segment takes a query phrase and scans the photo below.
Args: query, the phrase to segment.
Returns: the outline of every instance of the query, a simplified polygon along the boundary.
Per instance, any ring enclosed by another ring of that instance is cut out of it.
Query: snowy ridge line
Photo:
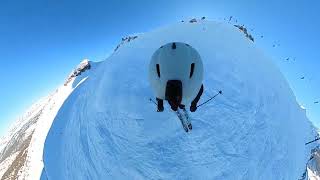
[[[0,160],[0,176],[3,179],[28,179],[30,180],[39,179],[43,168],[43,162],[42,157],[44,143],[45,139],[53,121],[62,104],[72,91],[76,88],[88,78],[89,74],[86,70],[90,69],[91,65],[88,60],[83,60],[75,70],[78,74],[70,79],[70,83],[57,89],[52,93],[36,102],[18,119],[11,126],[6,136],[1,139]],[[93,65],[95,69],[97,64],[93,63]]]
[[[23,167],[23,177],[30,180],[37,179],[45,177],[44,167],[43,162],[43,149],[46,136],[56,115],[65,101],[73,91],[74,89],[78,88],[81,84],[85,82],[92,73],[98,67],[99,63],[95,63],[85,59],[77,66],[76,71],[81,72],[74,76],[71,80],[67,86],[62,86],[57,90],[58,94],[53,98],[54,100],[45,110],[44,116],[42,118],[43,120],[38,123],[34,134],[35,138],[33,138],[30,144],[30,152],[28,155],[27,159],[30,163]]]
[[[136,35],[130,35],[122,38],[121,41],[116,47],[113,52],[115,52],[122,46],[126,43],[128,43],[136,39],[136,37],[137,39],[139,34],[134,34]]]

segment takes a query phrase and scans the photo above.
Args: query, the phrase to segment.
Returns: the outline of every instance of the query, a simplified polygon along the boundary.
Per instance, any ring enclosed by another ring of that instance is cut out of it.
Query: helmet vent
[[[160,68],[159,64],[156,64],[156,68],[158,77],[160,78]]]
[[[193,63],[191,64],[190,77],[188,78],[191,78],[193,74],[195,65],[195,63]]]

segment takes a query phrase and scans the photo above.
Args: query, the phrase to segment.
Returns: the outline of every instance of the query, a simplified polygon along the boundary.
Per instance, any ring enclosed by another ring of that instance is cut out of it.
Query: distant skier
[[[185,110],[185,105],[191,103],[190,110],[191,112],[195,112],[197,109],[197,104],[199,101],[204,89],[202,82],[203,80],[203,66],[201,58],[198,52],[193,48],[189,45],[184,43],[178,42],[172,42],[160,47],[153,55],[149,67],[149,80],[154,92],[156,96],[157,104],[157,111],[161,113],[164,109],[163,104],[163,100],[167,100],[173,111],[177,111],[178,107]]]

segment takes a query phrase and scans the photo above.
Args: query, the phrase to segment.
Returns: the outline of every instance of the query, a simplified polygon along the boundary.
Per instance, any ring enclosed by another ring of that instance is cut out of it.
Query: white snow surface
[[[310,155],[311,146],[305,146],[305,142],[312,140],[316,133],[314,128],[299,105],[285,78],[275,66],[270,58],[261,51],[236,28],[228,24],[203,20],[196,23],[181,23],[172,25],[139,35],[135,40],[124,44],[106,60],[97,65],[88,78],[74,90],[61,107],[51,127],[45,142],[43,179],[149,179],[276,179],[289,180],[301,178]],[[170,42],[186,42],[197,50],[201,56],[204,67],[204,84],[205,92],[201,98],[200,104],[221,89],[224,93],[191,114],[193,129],[189,134],[185,132],[174,112],[165,103],[165,112],[158,113],[154,104],[147,100],[154,95],[148,82],[148,67],[152,54],[161,46]]]

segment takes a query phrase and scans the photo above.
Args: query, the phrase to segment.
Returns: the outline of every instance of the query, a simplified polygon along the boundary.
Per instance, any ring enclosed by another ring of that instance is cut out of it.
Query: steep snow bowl
[[[101,63],[89,78],[75,89],[65,102],[55,119],[46,140],[44,154],[44,167],[43,176],[52,179],[140,179],[144,178],[153,179],[286,179],[298,179],[305,170],[305,164],[309,158],[310,148],[303,144],[313,138],[316,133],[312,125],[306,117],[305,113],[296,102],[294,95],[283,76],[268,57],[264,54],[236,28],[227,24],[205,21],[195,23],[180,23],[142,34],[134,40],[123,45],[105,61]],[[205,91],[200,101],[203,102],[219,90],[223,90],[223,95],[219,96],[213,101],[199,108],[196,112],[191,114],[193,127],[192,133],[185,133],[178,119],[169,106],[165,104],[165,112],[158,113],[154,104],[148,101],[153,95],[148,80],[148,66],[153,52],[162,45],[170,42],[185,42],[194,47],[201,55],[204,65],[204,83]]]

